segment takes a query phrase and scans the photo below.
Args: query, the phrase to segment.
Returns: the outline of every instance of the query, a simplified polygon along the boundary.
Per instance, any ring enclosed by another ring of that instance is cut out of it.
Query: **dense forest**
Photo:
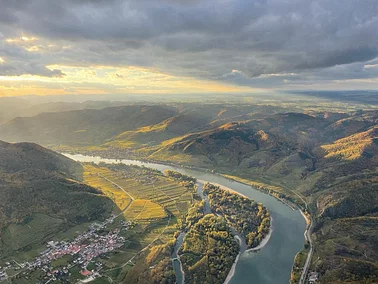
[[[11,144],[0,141],[0,251],[1,259],[9,255],[22,251],[26,252],[48,240],[56,233],[86,222],[97,220],[102,220],[110,215],[113,208],[113,202],[104,196],[101,192],[94,188],[74,180],[75,175],[79,175],[82,170],[81,165],[63,156],[37,145],[29,143]],[[29,229],[33,227],[41,229]]]
[[[186,236],[180,253],[185,273],[185,279],[187,283],[207,283],[212,284],[223,283],[226,278],[231,267],[239,251],[239,247],[231,232],[231,231],[223,217],[216,217],[214,214],[208,214],[197,222],[189,231]]]
[[[270,215],[267,209],[261,204],[259,204],[250,199],[223,189],[207,182],[204,186],[204,191],[208,196],[212,211],[224,217],[227,221],[228,225],[243,235],[246,240],[248,247],[252,248],[257,246],[269,232],[271,220],[270,219]]]

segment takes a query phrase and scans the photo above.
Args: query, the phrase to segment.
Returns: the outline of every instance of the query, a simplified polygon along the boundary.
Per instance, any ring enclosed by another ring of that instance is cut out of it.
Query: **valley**
[[[103,109],[47,113],[28,118],[19,118],[0,125],[0,138],[12,141],[30,141],[37,142],[57,151],[68,153],[78,153],[115,159],[134,159],[163,163],[168,163],[215,172],[250,185],[277,198],[291,207],[299,206],[313,221],[313,255],[308,269],[320,272],[324,280],[329,282],[354,278],[366,281],[375,277],[377,252],[374,239],[376,232],[375,218],[377,201],[375,168],[377,164],[376,127],[378,115],[375,110],[363,110],[353,111],[341,108],[337,111],[324,110],[320,107],[310,110],[305,107],[299,111],[290,107],[281,107],[264,105],[184,104],[167,104],[122,106]],[[121,211],[135,198],[128,211],[138,218],[143,218],[143,213],[137,214],[144,207],[147,215],[163,218],[164,212],[145,200],[150,198],[159,205],[159,197],[154,198],[147,192],[143,197],[139,193],[126,190],[130,195],[125,195],[121,190],[127,183],[120,183],[118,178],[101,169],[99,173],[85,174],[86,182],[96,187],[115,179],[109,186],[116,188],[120,186],[117,193],[105,194],[108,198],[112,199]],[[341,224],[340,222],[350,222],[352,235],[337,234],[327,228]],[[296,262],[299,266],[293,269],[292,282],[298,282],[304,262]],[[361,218],[370,229],[357,227],[354,218]],[[368,275],[352,268],[359,265],[368,268]],[[352,269],[348,277],[341,272]],[[167,195],[165,202],[176,196]],[[22,127],[27,127],[30,132],[21,131]],[[176,213],[176,208],[166,207]],[[307,244],[302,253],[308,251]],[[156,189],[161,192],[159,185]]]
[[[70,181],[80,184],[97,193],[109,206],[107,212],[92,219],[77,219],[77,224],[62,227],[52,219],[49,224],[46,216],[51,216],[52,209],[46,209],[46,215],[40,215],[40,210],[32,208],[30,213],[19,222],[10,220],[1,237],[2,244],[8,243],[8,233],[13,234],[13,243],[17,235],[19,248],[4,247],[1,257],[1,276],[0,281],[12,283],[38,282],[47,283],[69,283],[79,281],[83,283],[95,281],[102,283],[119,283],[131,281],[135,283],[174,283],[176,278],[173,268],[172,255],[176,237],[180,230],[191,232],[191,227],[199,226],[196,222],[208,222],[200,216],[192,218],[192,209],[197,207],[201,199],[196,192],[196,179],[171,170],[163,172],[149,168],[123,164],[89,163],[78,163],[34,144],[10,144],[3,142],[3,169],[11,168],[18,172],[14,160],[5,160],[11,155],[10,150],[31,149],[31,153],[20,156],[20,163],[28,160],[33,163],[37,157],[42,158],[41,154],[47,152],[44,160],[48,165],[47,173],[52,167],[50,160],[55,159],[57,164],[67,167],[66,175],[70,173]],[[216,249],[211,255],[211,261],[218,261],[224,257],[225,252]],[[87,199],[81,199],[81,209],[87,206],[98,213],[102,212],[99,207],[87,204]],[[231,256],[229,265],[225,265],[221,270],[224,280],[234,261]],[[229,244],[237,251],[238,244],[229,232]],[[225,229],[225,220],[221,217],[216,217],[219,228]],[[37,231],[38,221],[44,224],[41,228],[46,235],[42,238],[36,237],[43,231]],[[55,187],[48,189],[49,194],[57,194]],[[28,235],[26,239],[20,239],[22,230]],[[191,244],[201,244],[200,240],[193,239]],[[27,238],[33,241],[33,249],[27,242]],[[13,176],[9,184],[16,184]],[[33,196],[33,201],[38,200],[38,194]],[[256,246],[261,240],[256,238],[255,242]],[[44,164],[38,164],[42,171]],[[185,239],[186,243],[190,238],[190,234]],[[19,214],[20,208],[13,212]],[[23,168],[24,164],[16,164]],[[189,271],[185,270],[190,279]],[[35,182],[35,176],[30,181]],[[6,190],[11,190],[7,184]],[[221,277],[219,283],[223,283]]]
[[[234,0],[208,1],[136,0],[26,1],[1,1],[0,14],[0,284],[251,284],[378,284],[378,0]]]

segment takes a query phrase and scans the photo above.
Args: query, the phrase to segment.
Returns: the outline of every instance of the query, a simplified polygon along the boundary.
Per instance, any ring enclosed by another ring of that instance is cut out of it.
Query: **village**
[[[34,271],[39,270],[43,272],[43,283],[49,283],[58,279],[66,279],[70,274],[69,269],[76,266],[80,267],[80,275],[87,277],[81,281],[85,283],[101,276],[99,272],[102,268],[102,263],[94,260],[99,256],[112,251],[124,245],[126,239],[119,233],[131,228],[135,225],[133,221],[120,221],[120,226],[107,232],[105,230],[109,224],[113,223],[117,216],[113,215],[102,223],[92,223],[87,231],[79,235],[73,240],[68,242],[64,241],[57,242],[53,241],[48,241],[46,249],[37,257],[31,261],[20,263],[14,260],[7,262],[5,266],[0,268],[0,282],[14,277],[22,273],[24,278],[28,280],[28,274]],[[67,265],[60,268],[54,268],[52,262],[66,256],[72,256]],[[17,272],[12,275],[8,275],[7,270],[13,270]],[[88,268],[91,262],[95,262],[91,269]]]

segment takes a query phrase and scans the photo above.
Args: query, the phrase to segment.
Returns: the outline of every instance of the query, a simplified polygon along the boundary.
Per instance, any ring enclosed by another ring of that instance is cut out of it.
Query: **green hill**
[[[84,223],[103,218],[109,215],[112,208],[112,202],[96,190],[73,179],[81,174],[81,165],[59,154],[53,152],[35,144],[24,143],[16,144],[11,144],[4,142],[0,142],[0,241],[0,262],[8,256],[21,257],[35,255],[44,242],[49,241],[57,234]]]

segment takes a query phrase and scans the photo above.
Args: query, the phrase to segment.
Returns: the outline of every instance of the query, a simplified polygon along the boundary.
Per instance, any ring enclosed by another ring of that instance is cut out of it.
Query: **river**
[[[306,223],[299,210],[294,210],[284,204],[271,196],[254,189],[250,186],[207,172],[168,165],[129,160],[119,160],[79,155],[74,155],[64,154],[68,157],[74,160],[82,162],[95,162],[118,163],[131,164],[153,168],[162,171],[167,169],[178,171],[185,174],[196,177],[198,179],[216,183],[232,189],[256,201],[264,204],[269,210],[273,220],[274,220],[273,231],[268,243],[261,250],[254,252],[244,252],[240,257],[235,269],[235,272],[229,284],[246,284],[254,283],[259,284],[272,283],[276,284],[285,283],[289,283],[291,270],[296,253],[303,249],[304,245],[304,232],[306,228]]]

